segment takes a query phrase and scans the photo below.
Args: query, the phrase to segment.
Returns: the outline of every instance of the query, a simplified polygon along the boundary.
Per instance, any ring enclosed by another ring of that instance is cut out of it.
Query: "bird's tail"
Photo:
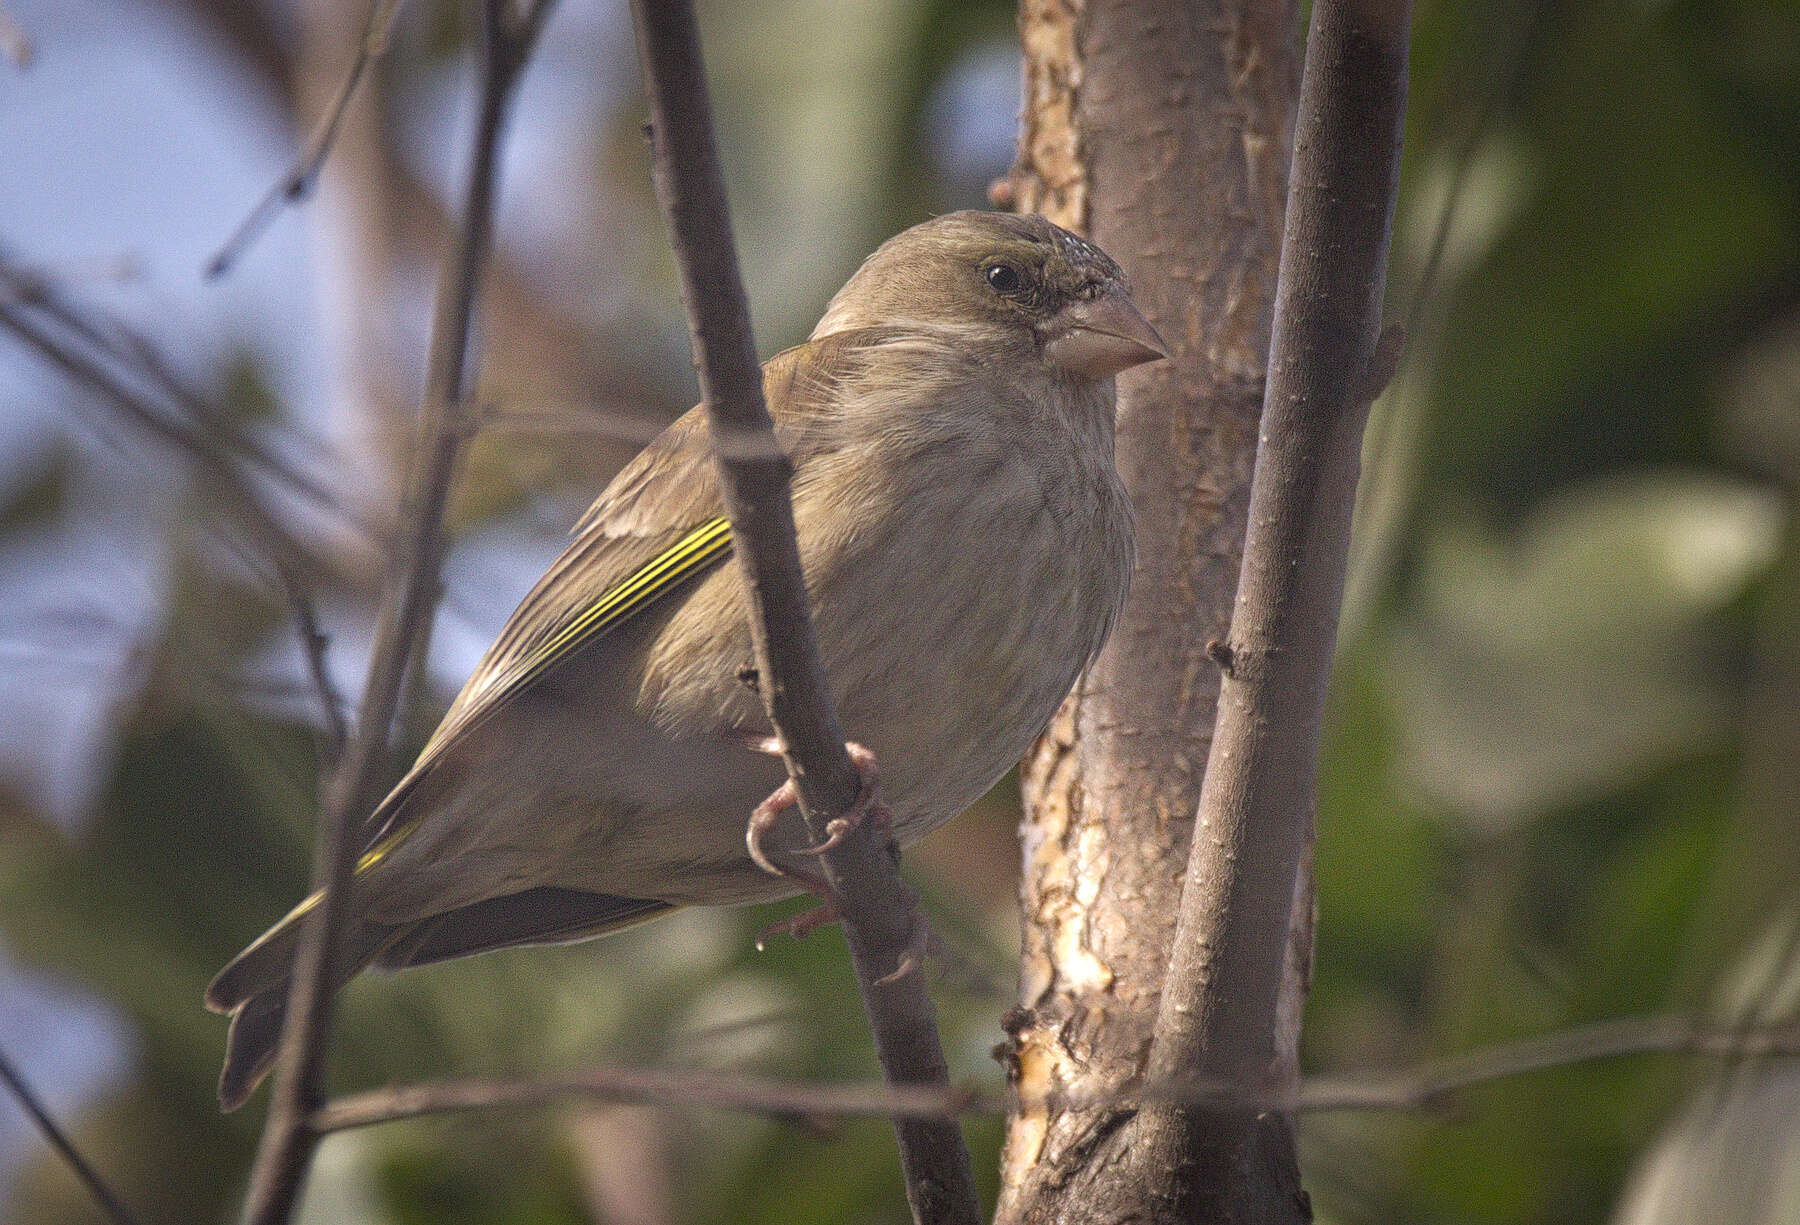
[[[273,1066],[285,1017],[290,986],[303,920],[317,904],[316,894],[296,908],[224,967],[208,987],[204,998],[209,1009],[232,1016],[225,1061],[218,1086],[222,1109],[232,1112],[244,1103]],[[335,992],[412,929],[412,924],[396,926],[357,920],[343,968],[328,989]]]
[[[582,940],[628,928],[673,909],[666,902],[542,886],[393,925],[357,918],[341,973],[328,989],[335,992],[371,963],[390,970],[428,964],[501,948]],[[302,903],[228,964],[209,985],[205,998],[208,1008],[232,1016],[218,1094],[227,1112],[242,1105],[273,1065],[283,1025],[302,921],[317,904],[317,895]]]

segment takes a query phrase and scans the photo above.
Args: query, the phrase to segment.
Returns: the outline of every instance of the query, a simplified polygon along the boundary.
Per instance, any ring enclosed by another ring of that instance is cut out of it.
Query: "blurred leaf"
[[[1695,474],[1665,473],[1598,481],[1552,500],[1507,543],[1470,524],[1444,525],[1429,538],[1419,572],[1419,608],[1395,629],[1393,670],[1408,774],[1452,807],[1484,825],[1503,826],[1641,775],[1676,757],[1718,744],[1731,687],[1705,649],[1704,622],[1771,561],[1783,526],[1781,502],[1770,492]]]
[[[1776,1065],[1761,1071],[1721,1105],[1704,1094],[1654,1147],[1633,1175],[1613,1221],[1615,1225],[1793,1225],[1800,1220],[1800,1131],[1793,1123],[1800,1110],[1800,1067]]]

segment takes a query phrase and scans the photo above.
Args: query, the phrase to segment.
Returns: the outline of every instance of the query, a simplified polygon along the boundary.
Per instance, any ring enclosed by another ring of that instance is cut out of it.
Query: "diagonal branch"
[[[32,307],[71,336],[123,370],[182,413],[199,429],[183,429],[189,444],[236,456],[247,466],[280,483],[371,539],[379,539],[384,533],[345,504],[325,483],[289,462],[238,428],[223,408],[186,384],[148,338],[113,318],[80,309],[49,282],[15,266],[0,266],[0,284],[22,304]],[[317,450],[325,444],[288,422],[289,435]]]
[[[654,178],[680,272],[699,379],[738,561],[746,584],[760,684],[804,817],[816,841],[828,842],[827,825],[857,802],[862,785],[845,747],[813,636],[798,553],[789,488],[791,466],[776,448],[729,220],[695,18],[688,0],[632,0],[642,71],[650,106]],[[865,822],[820,858],[825,881],[839,899],[844,929],[885,1077],[893,1085],[946,1085],[948,1074],[923,974],[892,972],[904,963],[916,920],[912,897],[873,822]],[[916,1221],[974,1223],[981,1219],[968,1152],[959,1128],[948,1119],[895,1118],[908,1197]]]
[[[405,0],[371,0],[363,35],[352,63],[302,154],[256,204],[205,265],[204,276],[211,281],[226,275],[284,207],[304,201],[313,191],[346,112],[370,66],[385,54]]]
[[[310,596],[307,552],[246,486],[230,456],[210,433],[161,413],[83,345],[100,345],[101,352],[115,358],[77,316],[67,316],[53,303],[45,312],[60,332],[28,314],[22,305],[34,299],[20,294],[12,302],[0,297],[0,325],[72,380],[100,396],[133,423],[187,457],[206,476],[206,493],[224,506],[228,517],[249,535],[273,571],[278,588],[288,605],[311,682],[320,702],[328,738],[328,759],[337,757],[347,739],[342,702],[330,678],[325,658],[326,641]],[[0,285],[12,290],[19,284],[13,271],[0,264]]]
[[[428,630],[438,591],[449,490],[470,429],[466,405],[471,379],[470,340],[478,286],[491,234],[502,119],[549,3],[542,0],[523,18],[512,17],[506,0],[484,0],[482,6],[483,52],[480,100],[462,225],[446,258],[439,287],[427,372],[421,445],[413,461],[401,514],[402,524],[364,690],[358,728],[324,797],[313,875],[323,899],[304,930],[296,963],[269,1114],[253,1171],[244,1215],[245,1225],[278,1225],[289,1220],[318,1138],[308,1119],[322,1097],[324,1056],[350,912],[349,886],[360,847],[356,831],[375,800],[389,746],[390,730],[412,653]]]
[[[52,1147],[63,1159],[115,1225],[139,1225],[138,1218],[84,1156],[23,1079],[9,1057],[0,1050],[0,1080],[16,1098]]]
[[[1193,1075],[1241,1084],[1244,1100],[1292,1091],[1279,1082],[1298,1073],[1278,1060],[1282,986],[1296,909],[1296,884],[1312,833],[1316,773],[1368,403],[1390,372],[1394,353],[1378,339],[1406,96],[1410,0],[1316,0],[1307,42],[1263,409],[1240,578],[1229,638],[1211,653],[1223,672],[1215,730],[1198,806],[1180,909],[1150,1048],[1146,1079],[1151,1085]],[[1111,1219],[1302,1221],[1306,1216],[1290,1121],[1279,1115],[1230,1102],[1205,1106],[1152,1103],[1125,1123],[1085,1189],[1088,1203]]]
[[[1149,1073],[1154,1080],[1194,1068],[1253,1081],[1266,1073],[1297,870],[1311,828],[1317,760],[1346,564],[1363,429],[1371,400],[1391,374],[1395,348],[1378,337],[1406,90],[1409,0],[1318,0],[1309,33],[1261,431],[1238,600],[1229,637],[1214,654],[1224,673],[1217,726],[1201,797],[1179,924],[1153,1042]]]

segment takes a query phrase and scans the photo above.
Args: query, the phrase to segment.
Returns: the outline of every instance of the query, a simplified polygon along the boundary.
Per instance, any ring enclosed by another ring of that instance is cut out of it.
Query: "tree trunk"
[[[1295,6],[1289,1],[1023,0],[1020,17],[1027,93],[1019,164],[995,197],[1091,236],[1128,271],[1138,304],[1172,346],[1173,357],[1120,378],[1117,464],[1135,503],[1139,552],[1130,601],[1112,640],[1025,765],[1022,1005],[1011,1019],[1013,1073],[1025,1099],[1059,1092],[1089,1103],[1129,1084],[1144,1072],[1176,920],[1220,681],[1205,644],[1226,637],[1239,570],[1280,249],[1297,78]],[[1026,1107],[1008,1121],[998,1222],[1086,1220],[1078,1191],[1131,1111],[1126,1107]],[[1292,959],[1284,1019],[1297,1016],[1311,926],[1305,922]],[[1283,1125],[1270,1160],[1292,1173],[1292,1147]],[[1297,899],[1302,917],[1311,916],[1310,887]]]

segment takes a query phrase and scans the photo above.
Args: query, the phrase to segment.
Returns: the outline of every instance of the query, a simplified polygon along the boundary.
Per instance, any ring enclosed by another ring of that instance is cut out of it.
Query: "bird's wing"
[[[701,407],[684,414],[622,470],[577,524],[572,542],[525,597],[460,692],[413,767],[371,819],[359,872],[373,867],[415,830],[418,818],[397,820],[405,795],[445,752],[486,718],[584,650],[728,556],[731,546]],[[783,352],[764,365],[765,394],[783,449],[796,465],[830,447],[832,392],[858,351],[879,336],[868,332],[836,334]]]

